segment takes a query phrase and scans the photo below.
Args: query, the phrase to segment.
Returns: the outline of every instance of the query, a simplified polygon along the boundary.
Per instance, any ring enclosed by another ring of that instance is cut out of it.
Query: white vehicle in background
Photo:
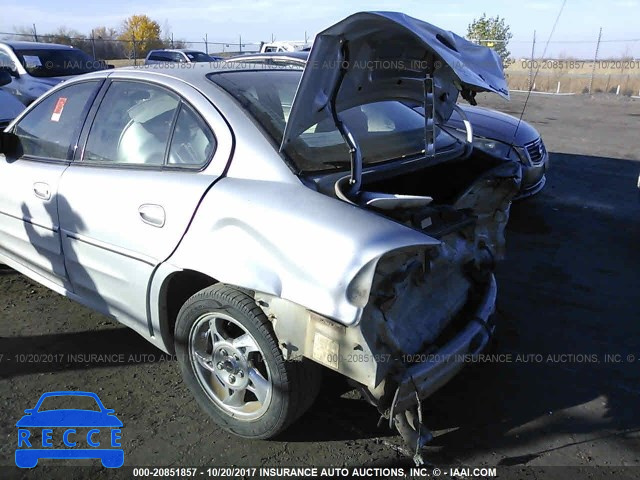
[[[292,52],[310,50],[312,43],[303,41],[278,41],[274,42],[268,43],[263,43],[260,49],[260,53],[279,52]]]

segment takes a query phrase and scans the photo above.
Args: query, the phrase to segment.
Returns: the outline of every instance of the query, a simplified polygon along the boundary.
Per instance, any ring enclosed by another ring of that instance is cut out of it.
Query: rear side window
[[[67,160],[79,134],[80,129],[84,120],[86,108],[98,85],[99,81],[90,81],[76,84],[63,88],[50,95],[34,107],[15,127],[15,133],[20,139],[24,156],[58,160]]]
[[[183,103],[180,110],[171,143],[168,160],[168,164],[173,165],[189,167],[199,167],[205,165],[215,150],[216,146],[216,140],[213,134],[209,129],[200,116],[195,113],[192,108]]]
[[[94,162],[118,164],[133,164],[155,166],[163,166],[172,127],[180,102],[176,95],[160,87],[140,82],[117,81],[110,86],[98,109],[90,131],[82,160],[86,162]]]

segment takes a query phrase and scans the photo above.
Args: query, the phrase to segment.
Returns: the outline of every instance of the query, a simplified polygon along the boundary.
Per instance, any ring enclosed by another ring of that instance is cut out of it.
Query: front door
[[[101,81],[88,81],[69,86],[58,90],[35,105],[15,126],[13,132],[19,136],[22,153],[19,158],[9,158],[0,154],[0,256],[10,265],[33,279],[59,291],[70,289],[65,269],[60,236],[58,209],[59,201],[58,191],[60,178],[68,166],[91,100]]]

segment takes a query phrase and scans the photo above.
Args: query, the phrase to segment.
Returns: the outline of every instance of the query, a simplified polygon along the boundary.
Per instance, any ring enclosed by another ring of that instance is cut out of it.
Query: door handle
[[[142,221],[152,226],[160,228],[164,226],[166,218],[165,210],[162,206],[153,204],[144,204],[139,207],[138,211]]]
[[[45,183],[41,182],[36,182],[33,186],[33,190],[36,197],[45,200],[49,200],[51,197],[51,191],[49,185]]]

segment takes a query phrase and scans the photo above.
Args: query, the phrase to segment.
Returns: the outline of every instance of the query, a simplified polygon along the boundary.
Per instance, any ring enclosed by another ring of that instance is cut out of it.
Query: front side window
[[[86,107],[96,89],[99,82],[91,81],[76,84],[63,88],[50,95],[39,103],[19,121],[15,128],[14,132],[20,139],[23,155],[25,156],[59,160],[68,160],[71,149],[75,144],[84,120]]]
[[[120,164],[138,164],[156,166],[163,166],[173,123],[180,101],[176,95],[160,87],[140,82],[116,81],[110,86],[101,103],[90,130],[82,160],[86,162],[94,162]]]

